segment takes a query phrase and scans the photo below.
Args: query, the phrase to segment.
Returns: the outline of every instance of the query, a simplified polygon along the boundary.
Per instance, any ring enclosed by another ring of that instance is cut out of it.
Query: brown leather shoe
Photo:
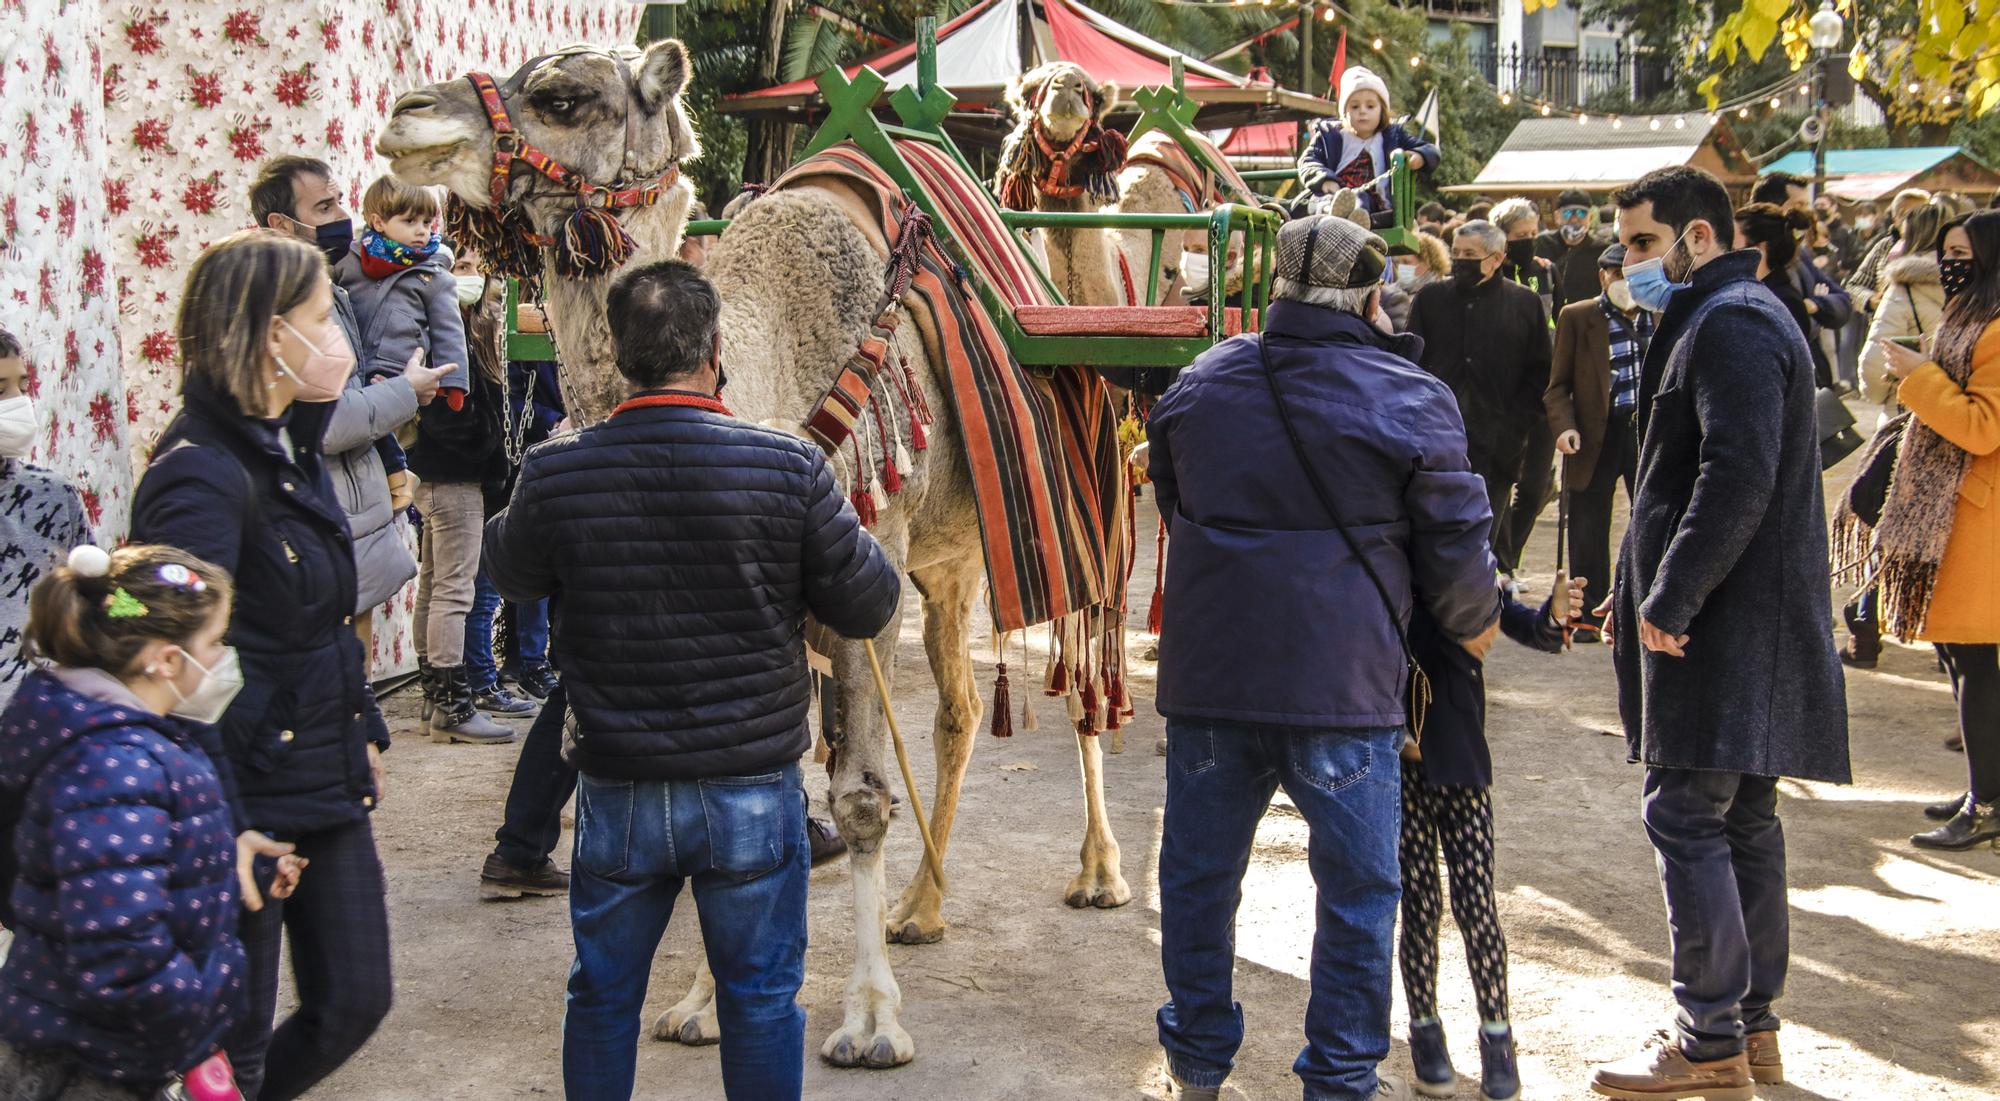
[[[818,867],[845,854],[848,848],[844,839],[839,835],[835,826],[827,820],[809,816],[807,826],[811,852],[811,867]]]
[[[1754,1091],[1747,1057],[1741,1053],[1722,1060],[1698,1062],[1687,1059],[1674,1036],[1664,1031],[1656,1033],[1638,1055],[1597,1068],[1590,1086],[1595,1093],[1622,1101],[1670,1101],[1674,1099],[1702,1098],[1706,1101],[1753,1101]]]
[[[1746,1037],[1746,1055],[1751,1076],[1756,1084],[1780,1085],[1785,1083],[1778,1033],[1774,1030],[1748,1033]]]

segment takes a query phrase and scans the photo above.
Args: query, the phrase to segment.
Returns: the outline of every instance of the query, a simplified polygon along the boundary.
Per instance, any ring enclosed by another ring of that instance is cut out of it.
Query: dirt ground
[[[1052,701],[1040,700],[1041,730],[1002,741],[980,736],[951,850],[950,933],[941,945],[890,948],[918,1058],[893,1072],[832,1070],[815,1057],[819,1043],[837,1024],[850,961],[850,894],[844,862],[814,874],[806,980],[809,1099],[1140,1098],[1159,1081],[1153,1014],[1161,999],[1155,864],[1164,785],[1150,663],[1133,662],[1140,713],[1105,772],[1111,817],[1135,900],[1122,910],[1077,912],[1061,904],[1084,824],[1074,748]],[[1785,784],[1794,948],[1783,1035],[1792,1084],[1758,1091],[1774,1101],[1982,1098],[2000,1095],[2000,853],[1924,854],[1906,844],[1924,803],[1964,788],[1964,757],[1941,748],[1954,723],[1951,696],[1928,651],[1892,647],[1878,671],[1848,675],[1855,785]],[[1511,950],[1513,1012],[1529,1099],[1586,1098],[1589,1067],[1629,1053],[1670,1014],[1664,914],[1650,850],[1636,817],[1641,776],[1618,737],[1609,650],[1598,645],[1554,658],[1501,642],[1490,663],[1490,735],[1495,759],[1500,907]],[[390,793],[375,819],[389,876],[398,1004],[365,1052],[311,1096],[352,1101],[559,1096],[563,988],[572,953],[563,901],[479,902],[475,879],[499,818],[515,750],[430,744],[408,737],[389,754]],[[1300,1045],[1313,905],[1302,820],[1281,801],[1263,822],[1240,916],[1237,988],[1249,1029],[1231,1086],[1258,1101],[1300,1096],[1290,1067]],[[716,1052],[641,1040],[638,1098],[721,1098]],[[1456,931],[1446,922],[1441,999],[1464,1098],[1477,1096],[1476,1016]],[[913,670],[898,705],[928,802],[930,693],[911,599],[898,660]],[[691,906],[676,917],[655,963],[645,1025],[682,995],[694,968]],[[906,815],[893,828],[889,861],[892,892],[915,870],[920,846]],[[1552,508],[1529,553],[1531,587],[1545,588],[1554,557]],[[1152,586],[1152,540],[1146,537],[1132,589],[1141,615]],[[1405,1012],[1398,992],[1390,1067],[1406,1073]],[[414,701],[404,692],[387,703],[398,729],[415,727]]]

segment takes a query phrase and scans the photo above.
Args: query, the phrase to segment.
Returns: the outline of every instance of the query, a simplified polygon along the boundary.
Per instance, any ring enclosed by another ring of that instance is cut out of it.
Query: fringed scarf
[[[1905,643],[1921,636],[1935,589],[1938,572],[1953,530],[1960,487],[1971,464],[1971,455],[1913,416],[1901,437],[1879,526],[1872,529],[1843,501],[1835,517],[1833,539],[1835,559],[1850,568],[1866,560],[1872,548],[1882,595],[1883,628]],[[1972,353],[1984,326],[1947,323],[1939,333],[1935,363],[1959,386],[1965,386],[1973,371]],[[1865,470],[1873,458],[1873,450],[1861,466]]]
[[[1057,198],[1077,198],[1087,195],[1108,202],[1117,199],[1116,177],[1126,162],[1128,150],[1126,135],[1094,121],[1086,125],[1065,145],[1058,149],[1047,137],[1038,118],[1013,135],[1003,154],[1003,162],[995,182],[1003,207],[1026,211],[1036,208],[1036,193]]]
[[[440,246],[440,236],[434,232],[422,248],[412,248],[371,229],[363,231],[361,239],[362,248],[357,257],[363,272],[369,278],[379,280],[422,263],[434,255]]]

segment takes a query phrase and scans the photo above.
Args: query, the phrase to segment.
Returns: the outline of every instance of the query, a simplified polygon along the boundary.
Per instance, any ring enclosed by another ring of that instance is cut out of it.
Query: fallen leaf
[[[1034,771],[1038,770],[1038,766],[1031,762],[1022,761],[1010,763],[1001,766],[1002,771],[1012,771],[1017,772]]]

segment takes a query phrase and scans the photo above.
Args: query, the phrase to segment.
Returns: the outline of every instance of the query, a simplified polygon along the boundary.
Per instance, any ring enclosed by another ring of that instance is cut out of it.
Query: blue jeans
[[[549,622],[548,601],[544,599],[530,603],[515,603],[510,605],[514,618],[514,629],[511,634],[512,651],[509,655],[511,667],[520,670],[548,667]]]
[[[1316,885],[1317,908],[1304,1048],[1294,1065],[1307,1101],[1357,1101],[1377,1095],[1376,1066],[1388,1055],[1393,934],[1400,894],[1398,846],[1401,803],[1398,729],[1316,729],[1169,719],[1166,803],[1159,866],[1163,971],[1171,999],[1158,1013],[1159,1036],[1173,1074],[1190,1087],[1219,1087],[1229,1073],[1243,1036],[1242,1009],[1232,998],[1236,916],[1256,828],[1274,793],[1281,785],[1310,826],[1309,866]]]
[[[1648,767],[1644,781],[1642,818],[1656,851],[1669,919],[1673,992],[1678,1003],[1677,1032],[1683,1052],[1697,1062],[1724,1059],[1744,1050],[1746,1033],[1776,1030],[1781,1024],[1772,1007],[1784,988],[1789,958],[1789,917],[1783,831],[1777,811],[1776,779],[1740,773]]]
[[[576,958],[570,975],[563,1038],[564,1082],[568,1101],[626,1101],[631,1097],[642,1010],[653,958],[685,880],[691,880],[702,934],[716,986],[724,1092],[731,1101],[784,1101],[802,1096],[805,1012],[795,1001],[803,979],[809,850],[805,827],[807,800],[797,763],[763,775],[698,780],[637,782],[579,778],[570,903]]]
[[[465,625],[465,661],[468,683],[475,693],[493,688],[499,678],[493,651],[494,622],[501,604],[501,597],[482,567],[476,574],[472,607]]]

